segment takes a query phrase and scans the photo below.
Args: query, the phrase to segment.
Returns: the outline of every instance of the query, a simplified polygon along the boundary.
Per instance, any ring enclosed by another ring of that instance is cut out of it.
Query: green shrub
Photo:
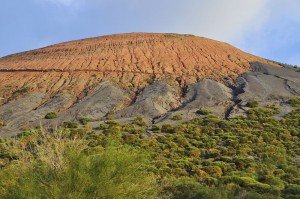
[[[289,104],[294,107],[296,107],[300,106],[300,98],[293,98],[289,100],[288,99],[288,104]]]
[[[198,110],[197,109],[196,114],[203,115],[207,115],[211,114],[211,111],[204,109],[203,110],[202,108]]]
[[[259,182],[256,180],[250,177],[231,176],[230,176],[223,177],[223,181],[225,181],[227,183],[232,182],[230,183],[235,183],[243,187],[253,188],[262,193],[267,192],[269,192],[271,190],[271,186],[267,184]]]
[[[87,125],[90,121],[91,123],[91,119],[87,118],[82,118],[78,121],[83,125]]]
[[[164,195],[166,195],[174,199],[206,199],[226,199],[233,198],[233,192],[222,187],[223,188],[213,188],[205,186],[204,186],[195,180],[191,178],[186,177],[183,177],[179,178],[173,178],[165,179],[163,182],[163,187]]]
[[[15,137],[20,138],[24,138],[32,136],[40,136],[38,135],[42,132],[35,130],[26,130],[20,133]]]
[[[137,135],[129,134],[124,134],[122,137],[125,143],[132,144],[138,143],[137,142],[139,138]]]
[[[114,120],[109,120],[105,122],[109,127],[118,126],[120,126],[120,123]]]
[[[182,114],[179,114],[175,115],[170,119],[176,121],[180,120],[184,119],[183,118]]]
[[[175,132],[173,127],[171,126],[173,125],[168,124],[164,124],[163,126],[162,124],[161,131],[164,133],[174,133]]]
[[[156,198],[158,189],[155,176],[147,170],[151,163],[148,155],[131,147],[124,145],[120,145],[113,142],[104,149],[89,150],[89,154],[85,152],[88,147],[84,140],[76,139],[70,139],[63,136],[51,135],[47,135],[34,146],[32,151],[25,152],[18,161],[14,162],[0,171],[0,198]]]
[[[259,105],[258,101],[254,100],[251,100],[247,102],[246,106],[250,108],[254,108],[258,107],[258,103]]]
[[[122,126],[122,131],[134,134],[136,134],[137,129],[135,125],[131,124],[126,124]]]
[[[291,184],[287,186],[284,191],[285,195],[289,196],[289,198],[296,198],[300,196],[300,185],[296,184]],[[294,196],[296,197],[291,197]]]
[[[17,97],[18,96],[29,92],[29,88],[25,87],[25,88],[20,89],[14,92],[13,92],[12,96],[13,94],[13,97]]]
[[[223,174],[222,169],[218,166],[207,166],[202,169],[205,171],[207,171],[205,172],[209,174],[213,177],[220,178]]]
[[[72,128],[70,129],[74,128],[78,128],[78,123],[75,121],[66,121],[68,122],[64,122],[63,125],[65,128]]]
[[[156,132],[160,131],[160,127],[156,125],[153,125],[151,129],[151,130]]]
[[[141,117],[139,116],[135,118],[132,122],[132,124],[136,124],[135,125],[143,127],[143,126],[147,126],[147,125],[146,121]]]
[[[45,119],[54,119],[58,117],[57,113],[53,112],[50,112],[45,115]]]
[[[270,185],[274,188],[281,191],[282,190],[285,188],[285,184],[284,183],[280,178],[270,175],[265,175],[267,176],[263,176],[260,180],[260,182],[262,182]]]
[[[252,119],[259,119],[261,121],[262,121],[261,119],[270,118],[275,115],[280,113],[281,112],[277,109],[263,108],[254,108],[247,111],[247,116]]]

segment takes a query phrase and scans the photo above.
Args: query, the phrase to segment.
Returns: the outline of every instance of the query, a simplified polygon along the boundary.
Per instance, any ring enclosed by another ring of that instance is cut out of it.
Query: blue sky
[[[2,0],[0,10],[0,57],[10,54],[41,47],[60,42],[89,37],[115,33],[134,32],[165,32],[188,33],[228,42],[248,52],[267,58],[287,63],[300,65],[300,0]]]

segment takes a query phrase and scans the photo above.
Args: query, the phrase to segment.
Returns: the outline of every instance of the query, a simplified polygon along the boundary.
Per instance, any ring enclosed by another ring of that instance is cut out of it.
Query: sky
[[[0,11],[0,57],[11,54],[42,47],[61,42],[84,38],[118,33],[137,32],[164,32],[193,34],[227,42],[247,52],[270,59],[294,65],[300,65],[300,0],[1,0]]]

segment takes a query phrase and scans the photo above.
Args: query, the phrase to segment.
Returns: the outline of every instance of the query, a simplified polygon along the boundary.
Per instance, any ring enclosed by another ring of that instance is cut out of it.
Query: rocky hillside
[[[191,35],[134,33],[106,36],[69,42],[0,58],[0,117],[3,124],[0,128],[1,135],[8,135],[15,134],[21,129],[42,125],[47,126],[59,125],[62,121],[78,120],[85,118],[92,121],[91,125],[96,126],[104,120],[115,119],[122,121],[126,121],[138,115],[145,117],[151,123],[173,122],[175,118],[189,119],[200,116],[196,111],[202,108],[216,113],[221,117],[234,117],[242,114],[247,109],[245,105],[249,101],[255,99],[264,103],[278,103],[282,108],[282,115],[291,109],[286,102],[291,98],[300,95],[300,74],[298,69],[284,68],[276,63],[244,52],[228,44]],[[56,113],[57,117],[53,119],[44,119],[45,115],[51,112]]]

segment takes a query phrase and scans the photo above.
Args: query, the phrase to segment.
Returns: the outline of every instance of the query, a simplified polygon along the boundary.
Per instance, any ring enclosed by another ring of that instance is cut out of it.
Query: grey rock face
[[[97,86],[92,94],[87,96],[75,104],[70,108],[61,114],[57,121],[64,121],[83,118],[88,118],[94,120],[98,120],[102,119],[111,111],[113,111],[121,107],[125,102],[130,100],[129,95],[125,90],[119,88],[109,81],[106,81],[101,83]]]
[[[202,108],[209,110],[220,117],[224,117],[227,109],[232,103],[231,99],[232,97],[232,90],[224,85],[213,80],[205,79],[195,83],[187,86],[186,93],[182,104],[179,108],[174,111],[169,112],[166,114],[154,120],[155,123],[164,123],[168,122],[168,123],[172,122],[172,118],[176,115],[182,115],[185,120],[189,120],[200,116],[196,114],[196,111]]]
[[[37,108],[41,102],[42,104],[42,102],[44,95],[39,93],[33,93],[35,94],[31,94],[24,96],[24,97],[8,103],[0,107],[0,118],[2,118],[5,122],[6,120],[6,126],[1,128],[0,129],[0,134],[3,135],[11,134],[11,133],[19,130],[22,126],[26,126],[27,125],[31,122],[37,118],[30,118],[27,116],[32,115],[31,113],[36,106]]]
[[[5,120],[7,124],[4,128],[0,128],[0,133],[6,134],[17,131],[21,128],[39,126],[43,122],[42,120],[46,113],[56,111],[67,104],[72,97],[68,94],[59,94],[50,99],[45,102],[45,95],[40,93],[32,93],[34,94],[29,94],[19,99],[10,102],[0,107],[0,118]]]
[[[259,63],[252,63],[253,72],[248,72],[243,74],[237,79],[236,90],[237,95],[233,97],[235,101],[239,102],[233,109],[229,117],[235,117],[240,115],[244,115],[247,109],[244,105],[251,100],[255,100],[259,101],[261,105],[263,105],[275,103],[280,106],[281,112],[286,113],[291,109],[283,103],[292,97],[300,96],[300,74],[297,69],[289,68],[278,68]]]
[[[258,63],[253,63],[252,65],[254,70],[253,72],[249,72],[242,75],[238,78],[237,82],[237,87],[240,87],[244,92],[238,96],[240,100],[245,101],[252,99],[256,99],[262,101],[269,101],[280,100],[290,98],[294,96],[300,95],[300,73],[295,71],[292,69],[280,68],[270,67],[270,66]]]
[[[161,115],[166,113],[172,109],[177,107],[179,105],[179,101],[180,91],[179,87],[169,85],[169,84],[163,81],[159,81],[152,84],[147,87],[136,96],[136,99],[130,106],[123,109],[116,113],[115,117],[118,118],[130,117],[134,117],[138,115],[144,116],[148,118],[153,118]]]
[[[185,98],[184,103],[187,104],[181,108],[184,109],[198,109],[202,107],[209,109],[216,112],[217,114],[221,113],[220,108],[226,106],[231,103],[232,94],[232,90],[224,85],[213,80],[207,79],[205,79],[199,82],[188,86],[188,92]]]

